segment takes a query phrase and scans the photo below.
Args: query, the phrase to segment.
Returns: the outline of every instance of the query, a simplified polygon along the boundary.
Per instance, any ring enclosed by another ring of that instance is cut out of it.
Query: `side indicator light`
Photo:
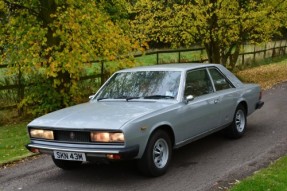
[[[31,148],[31,150],[30,151],[34,153],[40,153],[40,150],[36,148]]]

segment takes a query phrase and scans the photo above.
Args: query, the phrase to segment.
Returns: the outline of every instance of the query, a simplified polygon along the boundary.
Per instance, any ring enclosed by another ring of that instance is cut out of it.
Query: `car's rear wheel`
[[[170,161],[172,151],[171,148],[171,141],[169,136],[168,133],[162,130],[158,130],[152,134],[149,140],[144,153],[142,157],[138,162],[138,167],[140,171],[144,174],[148,176],[152,176],[154,177],[162,175],[167,171]]]
[[[239,138],[243,136],[246,130],[247,123],[246,114],[246,109],[241,105],[239,105],[236,110],[234,116],[232,124],[228,127],[227,127],[226,131],[226,135],[231,138]]]
[[[55,159],[53,155],[52,157],[53,161],[56,166],[62,169],[66,170],[70,170],[78,168],[80,165],[81,167],[82,161],[75,161],[61,160]]]

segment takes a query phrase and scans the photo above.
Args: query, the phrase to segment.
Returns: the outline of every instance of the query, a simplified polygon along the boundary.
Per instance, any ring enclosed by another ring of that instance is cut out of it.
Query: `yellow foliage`
[[[120,67],[126,67],[130,66],[130,62],[122,62],[123,58],[129,57],[134,52],[141,50],[140,45],[128,29],[125,20],[121,24],[112,20],[102,7],[93,0],[80,1],[74,0],[51,0],[47,1],[31,0],[28,3],[24,1],[12,0],[8,1],[0,0],[0,9],[4,16],[0,23],[0,63],[4,63],[8,64],[10,68],[9,75],[13,75],[20,70],[26,80],[36,85],[27,96],[20,105],[22,106],[34,100],[34,105],[46,107],[45,112],[61,107],[70,105],[81,96],[81,91],[77,90],[80,84],[79,80],[81,76],[85,75],[86,67],[87,62],[93,62],[101,60],[106,61],[115,61],[120,60]],[[20,5],[15,9],[11,9],[10,3]],[[122,0],[117,0],[120,4]]]
[[[227,0],[213,1],[209,0],[205,1],[201,0],[189,1],[191,0],[168,1],[137,0],[135,5],[130,10],[137,15],[135,20],[131,21],[131,27],[137,34],[137,38],[141,39],[142,42],[159,41],[171,43],[175,47],[188,46],[199,43],[206,48],[210,63],[211,62],[226,64],[228,58],[237,58],[232,56],[240,49],[240,45],[246,41],[250,41],[255,43],[265,41],[273,37],[274,34],[278,34],[278,28],[285,27],[287,20],[286,10],[287,8],[287,1],[277,0],[247,1]]]

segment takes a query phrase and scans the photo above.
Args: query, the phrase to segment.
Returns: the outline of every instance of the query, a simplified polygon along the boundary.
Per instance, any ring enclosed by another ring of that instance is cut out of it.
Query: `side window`
[[[184,96],[193,95],[194,97],[199,96],[213,92],[213,87],[206,69],[198,69],[200,70],[195,70],[187,72],[186,79],[186,84],[185,89]]]
[[[214,86],[215,84],[215,89],[218,91],[227,89],[232,88],[234,87],[230,84],[230,82],[226,80],[225,76],[216,69],[214,68],[210,69],[209,70],[210,74],[213,80]]]

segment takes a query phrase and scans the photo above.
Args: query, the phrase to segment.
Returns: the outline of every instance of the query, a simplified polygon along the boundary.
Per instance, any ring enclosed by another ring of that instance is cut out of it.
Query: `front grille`
[[[90,132],[73,131],[65,131],[57,130],[55,131],[54,132],[55,140],[59,141],[76,142],[90,142]]]

